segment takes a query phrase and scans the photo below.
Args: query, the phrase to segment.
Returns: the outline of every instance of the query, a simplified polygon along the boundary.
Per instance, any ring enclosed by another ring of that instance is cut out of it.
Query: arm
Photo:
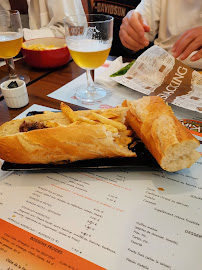
[[[136,10],[130,10],[124,18],[121,25],[119,34],[122,44],[127,48],[134,51],[138,51],[149,45],[149,40],[145,37],[144,38],[144,33],[149,31],[150,29],[148,25],[143,22],[143,19],[140,13],[135,11]]]
[[[153,41],[158,31],[160,12],[160,0],[142,0],[141,2],[135,10],[131,10],[126,16],[123,20],[120,29],[120,38],[122,43],[125,47],[134,51],[137,51],[146,47],[149,45],[149,41]]]
[[[189,55],[195,51],[197,51],[191,58],[190,60],[192,61],[196,61],[202,58],[202,26],[194,28],[188,30],[180,36],[180,37],[176,42],[173,47],[172,52],[174,57],[179,57],[180,60],[185,60]]]
[[[65,16],[69,16],[75,14],[84,14],[83,6],[82,5],[81,0],[43,0],[44,4],[40,3],[39,10],[32,5],[30,5],[29,10],[30,29],[24,29],[24,35],[26,40],[31,38],[44,37],[64,37],[64,33],[65,33],[63,24],[63,20]],[[40,15],[40,21],[41,27],[38,26],[38,18]]]

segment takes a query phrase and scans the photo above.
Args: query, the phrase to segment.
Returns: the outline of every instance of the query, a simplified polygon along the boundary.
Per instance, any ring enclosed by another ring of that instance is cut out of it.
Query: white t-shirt
[[[136,9],[140,13],[146,21],[150,28],[150,32],[145,34],[147,38],[151,41],[155,40],[154,43],[167,50],[174,44],[181,34],[187,30],[198,26],[202,26],[202,0],[142,0]],[[155,39],[155,38],[158,33],[158,37]]]
[[[60,37],[64,36],[63,18],[66,16],[70,16],[76,14],[84,14],[84,12],[81,0],[27,0],[28,7],[29,27],[31,29],[25,28],[23,29],[24,35],[25,40],[36,38],[45,37]],[[0,10],[3,9],[9,10],[10,8],[9,0],[0,0]]]
[[[202,0],[142,0],[136,9],[143,17],[150,28],[150,32],[144,34],[150,41],[154,41],[154,45],[155,44],[163,48],[169,52],[171,51],[172,47],[177,40],[185,31],[195,27],[202,26]],[[183,62],[193,67],[200,68],[202,67],[202,58],[198,61],[190,63],[189,58]]]

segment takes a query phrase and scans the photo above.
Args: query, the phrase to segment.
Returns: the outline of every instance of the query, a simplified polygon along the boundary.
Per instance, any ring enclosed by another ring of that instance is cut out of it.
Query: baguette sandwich
[[[174,172],[189,167],[197,161],[201,157],[200,153],[195,150],[200,144],[198,140],[192,135],[188,129],[181,124],[179,120],[175,117],[171,108],[165,103],[163,99],[157,96],[150,96],[134,101],[124,101],[123,106],[129,107],[126,117],[128,123],[136,133],[137,135],[142,141],[159,164],[164,170]]]
[[[74,111],[62,102],[61,107],[62,112],[47,112],[41,114],[7,122],[0,127],[0,158],[6,161],[14,163],[42,164],[64,162],[73,162],[79,160],[102,158],[123,157],[138,157],[135,152],[131,151],[127,145],[135,144],[134,138],[139,137],[159,164],[164,170],[173,172],[189,167],[200,158],[200,154],[195,149],[199,146],[199,142],[177,119],[174,115],[170,107],[159,97],[145,97],[135,101],[124,101],[121,107],[99,110],[94,110]]]
[[[137,155],[128,149],[128,145],[132,140],[132,130],[128,129],[125,123],[125,116],[128,109],[123,107],[103,110],[98,110],[74,111],[69,107],[63,103],[61,103],[62,112],[49,112],[7,122],[0,127],[0,158],[8,162],[26,164],[39,164],[56,163],[64,161],[72,162],[79,160],[112,157],[134,157]]]

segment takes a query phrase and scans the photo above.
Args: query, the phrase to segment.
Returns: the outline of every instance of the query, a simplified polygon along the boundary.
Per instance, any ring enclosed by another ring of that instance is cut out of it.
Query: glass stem
[[[7,58],[9,59],[5,59],[6,64],[8,68],[9,74],[9,78],[12,79],[16,79],[17,77],[17,75],[15,71],[15,66],[13,58]]]
[[[86,70],[87,80],[87,92],[89,92],[89,94],[94,94],[95,90],[94,79],[94,70],[90,70],[88,69]]]

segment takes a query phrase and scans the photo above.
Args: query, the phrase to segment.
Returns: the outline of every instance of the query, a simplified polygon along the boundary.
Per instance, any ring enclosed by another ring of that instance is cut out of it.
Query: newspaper
[[[198,72],[192,69],[176,59],[166,51],[158,46],[154,45],[143,53],[134,63],[127,72],[127,73],[121,76],[118,76],[111,78],[121,84],[144,94],[153,96],[153,95],[162,97],[166,102],[176,105],[180,107],[188,109],[192,111],[196,111],[202,114],[202,75]]]

